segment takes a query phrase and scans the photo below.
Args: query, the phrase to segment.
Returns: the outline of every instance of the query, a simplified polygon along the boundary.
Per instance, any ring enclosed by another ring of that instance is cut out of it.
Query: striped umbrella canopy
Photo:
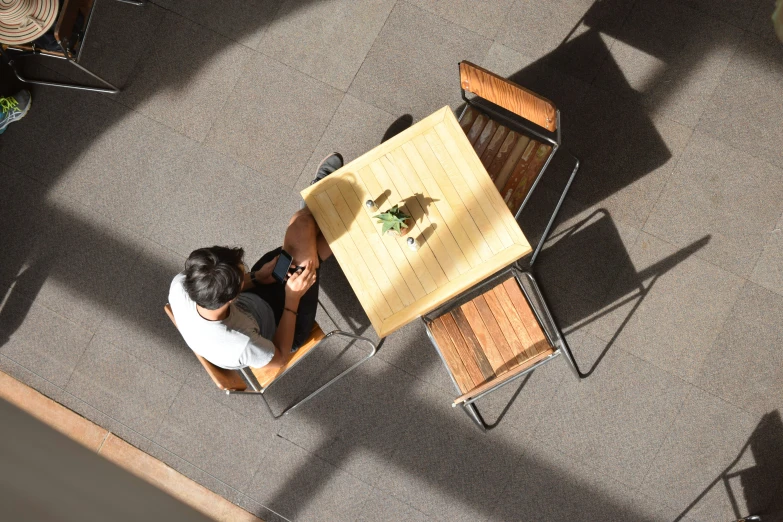
[[[0,0],[0,43],[12,45],[31,42],[42,35],[50,28],[57,18],[58,4],[57,0]]]

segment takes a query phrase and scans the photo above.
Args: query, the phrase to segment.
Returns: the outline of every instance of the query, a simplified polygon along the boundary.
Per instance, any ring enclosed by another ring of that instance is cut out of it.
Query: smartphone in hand
[[[304,269],[304,267],[293,265],[293,259],[291,255],[284,250],[281,251],[272,273],[273,278],[280,283],[285,283],[288,278],[291,274]]]

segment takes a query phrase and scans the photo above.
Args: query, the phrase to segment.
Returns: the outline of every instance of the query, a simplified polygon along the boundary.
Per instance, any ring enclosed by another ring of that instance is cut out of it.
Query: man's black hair
[[[192,252],[185,263],[185,277],[183,285],[191,300],[206,309],[215,310],[237,297],[241,289],[243,277],[243,272],[240,267],[243,260],[244,252],[243,248],[233,248],[217,246],[202,248]]]

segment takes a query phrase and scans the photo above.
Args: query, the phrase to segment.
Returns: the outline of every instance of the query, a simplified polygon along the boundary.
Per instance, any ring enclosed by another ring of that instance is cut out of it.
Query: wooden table
[[[531,247],[492,182],[450,108],[445,107],[301,192],[378,335],[384,337],[470,288],[483,279],[531,252]],[[416,220],[408,236],[416,239],[421,247],[413,252],[406,243],[407,238],[381,234],[381,225],[372,217],[398,203]],[[373,211],[365,207],[366,200],[374,200],[381,209]]]

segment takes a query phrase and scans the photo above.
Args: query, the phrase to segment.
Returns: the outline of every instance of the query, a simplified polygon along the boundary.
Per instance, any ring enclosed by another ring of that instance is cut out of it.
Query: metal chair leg
[[[333,335],[340,335],[369,344],[371,349],[367,355],[302,399],[297,401],[290,405],[277,415],[275,415],[263,394],[270,389],[285,373],[280,375],[277,379],[264,389],[260,391],[263,399],[275,419],[287,414],[294,409],[308,401],[345,376],[377,353],[377,345],[368,338],[340,330],[334,330],[327,333],[322,340],[300,359],[300,362],[316,349],[317,346]]]
[[[573,181],[580,165],[579,159],[571,153],[567,151],[569,155],[573,157],[576,162],[575,166],[562,193],[546,227],[530,259],[529,266],[532,266],[541,250],[547,238],[557,216]]]
[[[489,428],[477,408],[473,403],[463,403],[462,405],[463,409],[466,413],[479,427],[482,431],[486,432]]]
[[[67,52],[62,58],[50,56],[43,54],[37,54],[41,56],[52,58],[64,59],[82,71],[104,84],[109,88],[95,87],[77,84],[71,84],[52,81],[27,78],[21,74],[14,59],[8,54],[0,49],[5,60],[12,69],[18,80],[24,83],[81,90],[114,94],[120,92],[119,88],[110,83],[94,73],[90,71],[69,57]]]

